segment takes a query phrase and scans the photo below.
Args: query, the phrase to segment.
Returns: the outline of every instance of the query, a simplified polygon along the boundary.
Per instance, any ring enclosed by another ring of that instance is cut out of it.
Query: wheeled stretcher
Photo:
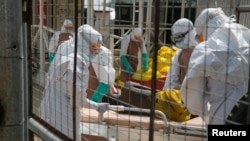
[[[111,105],[109,110],[100,116],[96,110],[86,108],[82,108],[81,113],[81,130],[83,134],[87,134],[104,137],[111,141],[139,141],[137,140],[144,141],[148,141],[149,136],[150,120],[150,116],[146,115],[150,113],[150,109],[134,108],[121,106]],[[172,140],[177,141],[201,141],[206,140],[207,132],[205,124],[200,117],[195,118],[185,122],[177,122],[169,121],[161,111],[155,110],[156,117],[154,121],[154,140],[161,141],[168,141]],[[133,112],[135,111],[143,114],[128,114],[129,112]],[[128,111],[125,113],[121,113],[118,111]]]

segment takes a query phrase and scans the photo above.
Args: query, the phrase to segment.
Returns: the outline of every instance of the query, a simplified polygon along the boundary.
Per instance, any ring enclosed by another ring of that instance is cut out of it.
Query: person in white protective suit
[[[113,66],[112,52],[107,48],[105,46],[101,46],[100,51],[100,52],[95,58],[91,60],[91,64],[93,68],[95,74],[93,79],[98,79],[98,82],[96,86],[93,82],[90,82],[88,83],[94,85],[94,91],[92,90],[91,96],[91,100],[96,102],[100,102],[102,100],[103,96],[107,94],[112,86],[113,87],[114,87],[115,75],[115,70]]]
[[[124,82],[131,80],[133,73],[141,69],[141,64],[143,65],[142,69],[145,71],[149,70],[148,69],[148,56],[144,40],[142,36],[142,29],[140,28],[134,28],[131,33],[123,37],[121,41],[120,57],[121,63],[121,74],[120,72],[121,80]]]
[[[233,108],[242,96],[247,93],[248,85],[249,64],[248,63],[249,49],[250,33],[248,28],[236,23],[234,18],[226,16],[221,8],[207,8],[202,11],[195,21],[195,26],[197,35],[203,34],[205,40],[196,46],[190,58],[188,71],[181,87],[181,95],[184,103],[190,112],[203,118],[206,124],[226,124],[227,119],[228,119]]]
[[[163,90],[170,89],[180,89],[183,80],[185,76],[188,69],[188,67],[189,59],[191,55],[194,48],[198,43],[195,39],[196,35],[195,29],[194,29],[192,21],[189,20],[185,18],[181,18],[174,23],[171,29],[172,29],[172,34],[171,38],[173,43],[175,43],[176,47],[179,48],[176,53],[173,57],[171,63],[169,71],[168,71]]]
[[[49,63],[51,63],[54,58],[56,51],[58,47],[62,42],[67,40],[72,37],[73,37],[74,33],[74,26],[71,20],[67,19],[65,19],[62,26],[60,31],[55,31],[53,35],[50,40],[49,45]]]
[[[58,49],[54,59],[51,63],[48,74],[43,98],[41,104],[40,108],[41,118],[43,119],[70,138],[73,138],[73,90],[75,86],[76,114],[75,113],[76,122],[76,140],[79,141],[81,140],[80,127],[80,111],[82,107],[87,107],[98,110],[99,114],[103,114],[108,109],[109,103],[97,103],[90,100],[86,98],[86,90],[88,86],[89,73],[88,68],[90,60],[94,58],[100,51],[100,47],[102,43],[102,38],[101,34],[94,29],[88,25],[83,25],[78,28],[78,34],[67,41],[63,42]],[[77,38],[76,68],[74,69],[75,42],[76,36]],[[75,80],[74,77],[74,71],[75,69],[76,75]]]

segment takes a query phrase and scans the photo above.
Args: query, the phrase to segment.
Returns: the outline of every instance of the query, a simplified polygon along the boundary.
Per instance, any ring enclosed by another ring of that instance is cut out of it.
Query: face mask
[[[188,47],[188,45],[184,44],[184,41],[179,41],[181,42],[176,42],[176,47],[180,48],[181,49],[187,49]]]
[[[91,53],[89,53],[89,59],[92,60],[97,56]]]

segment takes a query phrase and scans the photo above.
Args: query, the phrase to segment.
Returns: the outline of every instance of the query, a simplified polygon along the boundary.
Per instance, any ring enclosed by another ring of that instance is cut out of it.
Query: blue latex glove
[[[145,71],[149,70],[148,69],[148,58],[147,53],[142,53],[143,69]]]
[[[55,56],[55,53],[54,52],[50,52],[49,55],[49,62],[50,64],[53,60]]]
[[[109,85],[102,82],[101,81],[98,85],[91,98],[92,101],[98,102],[102,100],[103,96],[107,94],[110,88],[110,86]]]
[[[100,113],[102,114],[108,110],[109,110],[109,105],[111,104],[107,103],[98,103],[98,108],[96,110]]]
[[[126,69],[126,71],[129,71],[127,72],[132,73],[134,71],[130,64],[129,63],[125,55],[122,55],[120,58],[122,63],[123,63]]]

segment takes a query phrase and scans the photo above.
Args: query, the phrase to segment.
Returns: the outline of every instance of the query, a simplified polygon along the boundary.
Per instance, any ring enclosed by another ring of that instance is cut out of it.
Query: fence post
[[[27,48],[25,47],[22,20],[22,1],[10,0],[6,1],[0,1],[0,43],[1,41],[0,48],[0,101],[1,105],[0,118],[0,137],[1,141],[27,141],[27,117],[25,113],[25,109],[24,98],[27,90],[25,87],[25,83],[28,75],[26,70],[27,70],[25,63],[25,53],[24,53]]]

